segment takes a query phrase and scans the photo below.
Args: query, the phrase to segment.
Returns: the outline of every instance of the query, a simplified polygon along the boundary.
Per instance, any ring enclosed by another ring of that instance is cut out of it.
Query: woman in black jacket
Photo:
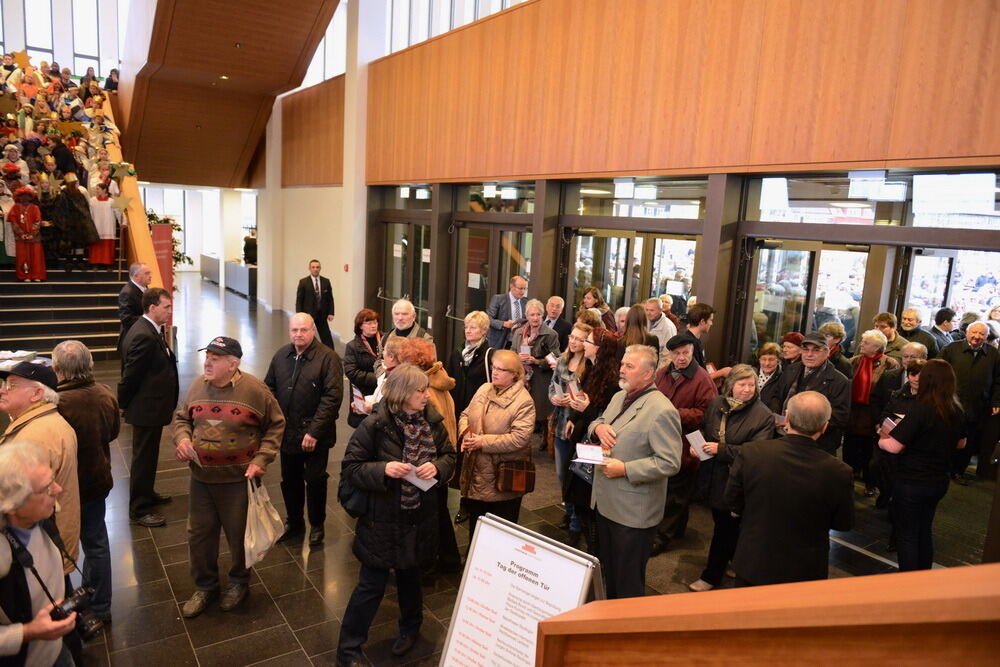
[[[906,367],[907,385],[891,392],[877,419],[877,423],[879,432],[886,418],[890,418],[893,422],[897,422],[908,414],[914,407],[919,386],[919,375],[927,361],[919,359],[910,362]],[[895,476],[896,455],[876,447],[872,457],[872,465],[880,492],[875,504],[876,509],[885,509],[891,501]],[[895,550],[895,532],[890,538],[890,551]]]
[[[714,457],[702,462],[699,469],[699,481],[707,487],[708,499],[714,521],[714,531],[708,555],[708,562],[699,579],[688,586],[693,591],[710,590],[720,584],[727,565],[735,553],[740,523],[739,518],[733,517],[724,497],[730,466],[738,455],[739,447],[746,442],[771,439],[774,429],[773,413],[758,397],[756,372],[750,365],[741,364],[734,367],[727,378],[722,394],[713,399],[706,410],[701,432],[705,440],[704,451]],[[692,444],[692,453],[697,454]]]
[[[491,381],[489,368],[492,351],[487,339],[487,333],[489,329],[489,318],[484,311],[471,311],[464,319],[465,345],[459,350],[455,350],[448,360],[446,368],[447,374],[456,381],[451,393],[455,408],[455,417],[457,421],[479,388],[484,384]],[[455,472],[449,485],[457,490],[460,486],[463,453],[458,451],[456,461]],[[454,520],[456,524],[464,522],[468,518],[463,498]]]
[[[367,512],[357,520],[353,552],[361,563],[359,579],[344,614],[337,650],[337,664],[349,664],[362,658],[361,650],[384,593],[390,570],[394,570],[400,615],[400,634],[391,649],[394,656],[404,655],[416,642],[422,621],[422,596],[420,570],[434,564],[437,547],[437,504],[439,495],[432,485],[425,490],[402,479],[413,472],[419,480],[441,482],[451,477],[455,453],[441,416],[428,404],[428,378],[422,370],[407,363],[395,368],[383,385],[383,399],[357,429],[348,444],[341,471],[344,481],[367,494]]]
[[[964,448],[966,441],[966,423],[964,413],[957,399],[955,373],[946,361],[934,359],[927,362],[920,372],[916,402],[902,420],[889,432],[882,430],[878,444],[883,450],[897,454],[893,498],[899,569],[903,571],[930,569],[933,563],[932,525],[937,504],[948,490],[950,461],[954,450]]]
[[[619,368],[623,353],[616,333],[608,329],[594,328],[587,337],[584,347],[585,358],[593,364],[586,374],[581,390],[583,394],[570,402],[571,411],[568,417],[566,428],[570,434],[569,441],[573,444],[586,441],[589,425],[605,410],[611,399],[619,390]],[[578,471],[571,466],[563,487],[563,498],[566,503],[573,504],[589,553],[597,555],[597,536],[594,512],[591,508],[592,483],[582,476],[583,467]],[[577,533],[570,533],[569,542],[574,546],[579,537]],[[588,468],[592,480],[593,466]]]
[[[376,375],[374,371],[374,365],[381,348],[380,317],[374,310],[363,309],[356,314],[354,328],[355,338],[347,343],[343,362],[344,372],[352,387],[352,397],[348,417],[348,424],[355,428],[364,420],[367,414],[356,410],[354,405],[353,387],[357,389],[364,397],[374,394],[376,387]]]

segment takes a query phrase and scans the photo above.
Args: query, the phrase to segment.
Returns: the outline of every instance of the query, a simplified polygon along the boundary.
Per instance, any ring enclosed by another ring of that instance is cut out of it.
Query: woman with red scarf
[[[33,203],[34,193],[32,187],[24,186],[15,190],[15,198],[17,202],[8,213],[7,218],[13,229],[16,242],[15,274],[19,281],[41,281],[46,279],[46,270],[43,246],[41,242],[41,215],[39,207]]]
[[[876,495],[874,472],[869,465],[877,438],[878,417],[882,408],[877,399],[878,393],[872,391],[879,379],[885,371],[899,368],[899,362],[884,354],[887,343],[886,337],[880,331],[872,329],[862,334],[859,354],[850,359],[854,373],[852,381],[852,405],[843,447],[843,458],[853,469],[856,477],[860,475],[866,486],[866,497]]]

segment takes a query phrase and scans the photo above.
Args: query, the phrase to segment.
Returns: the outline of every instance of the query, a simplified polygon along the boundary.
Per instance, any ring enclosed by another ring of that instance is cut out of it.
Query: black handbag
[[[368,493],[350,483],[341,475],[338,485],[338,489],[337,496],[340,503],[352,518],[361,518],[368,512]]]

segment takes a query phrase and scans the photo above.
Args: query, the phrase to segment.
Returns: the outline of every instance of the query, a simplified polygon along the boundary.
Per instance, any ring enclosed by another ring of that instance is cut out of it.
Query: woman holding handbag
[[[469,532],[472,537],[479,517],[490,512],[513,522],[517,521],[523,495],[533,489],[534,480],[530,441],[535,420],[534,403],[523,382],[524,371],[519,356],[510,350],[497,350],[492,355],[491,373],[492,381],[482,385],[460,416],[458,427],[459,438],[465,457],[462,471],[461,490],[469,515]]]
[[[434,563],[438,545],[437,485],[444,484],[452,474],[455,454],[441,415],[428,404],[428,379],[424,372],[415,366],[404,364],[395,368],[383,385],[383,399],[352,435],[343,460],[341,475],[351,485],[368,495],[368,511],[357,521],[353,552],[361,563],[359,579],[343,617],[337,651],[337,664],[349,664],[362,658],[361,650],[384,594],[390,571],[394,570],[400,615],[400,634],[391,649],[394,656],[404,655],[414,646],[422,621],[422,596],[420,571]],[[413,472],[418,480],[437,482],[425,490],[403,478]]]

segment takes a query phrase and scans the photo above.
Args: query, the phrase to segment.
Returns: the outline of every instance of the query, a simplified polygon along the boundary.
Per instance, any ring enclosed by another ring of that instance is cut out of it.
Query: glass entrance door
[[[761,248],[756,251],[753,272],[755,279],[750,325],[748,329],[748,349],[752,355],[766,342],[780,343],[782,337],[789,332],[808,333],[829,322],[838,322],[845,327],[845,349],[863,331],[870,327],[859,321],[867,274],[868,252],[847,250],[845,246],[812,242],[783,241],[778,248]]]
[[[690,294],[697,240],[691,238],[614,230],[587,230],[574,236],[570,282],[571,300],[574,310],[581,305],[583,292],[590,286],[596,287],[613,310],[641,302],[648,298],[668,293],[685,299]]]
[[[462,322],[465,315],[474,310],[486,311],[491,296],[507,291],[510,278],[517,274],[531,280],[531,257],[532,235],[530,231],[486,225],[467,225],[457,229],[454,251],[455,264],[447,347],[452,348],[464,340],[464,326]]]
[[[380,301],[383,331],[389,329],[392,321],[391,314],[392,303],[401,298],[410,299],[416,308],[421,326],[427,326],[427,313],[428,285],[430,269],[430,227],[424,224],[392,222],[385,224],[385,254],[382,293]]]
[[[975,313],[982,319],[989,319],[994,308],[1000,306],[1000,253],[987,251],[932,249],[918,248],[912,256],[906,294],[906,306],[919,309],[924,327],[932,324],[936,310],[946,306],[955,310],[960,320],[967,313]]]

